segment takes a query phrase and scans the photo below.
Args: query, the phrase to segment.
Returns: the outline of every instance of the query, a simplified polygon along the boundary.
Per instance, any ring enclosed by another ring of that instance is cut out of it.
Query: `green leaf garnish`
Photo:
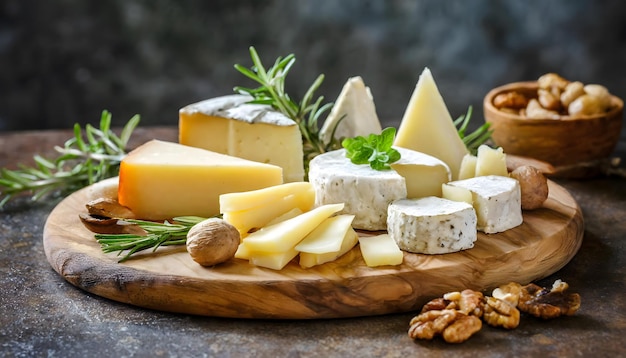
[[[400,160],[400,153],[392,147],[395,136],[396,128],[389,127],[384,129],[380,135],[371,134],[367,137],[359,136],[352,138],[347,138],[342,141],[342,145],[346,150],[346,157],[350,159],[353,164],[369,164],[371,168],[379,171],[390,169],[390,164]]]

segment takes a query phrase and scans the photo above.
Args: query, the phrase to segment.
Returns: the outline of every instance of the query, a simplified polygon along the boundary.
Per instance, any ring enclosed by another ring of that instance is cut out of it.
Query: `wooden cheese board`
[[[68,196],[53,209],[45,223],[43,240],[46,257],[53,268],[70,283],[93,294],[120,302],[156,310],[201,315],[240,318],[303,319],[352,317],[416,311],[427,301],[444,293],[468,288],[486,290],[511,281],[525,283],[545,277],[556,272],[571,260],[581,246],[584,230],[584,224],[581,209],[571,195],[562,186],[550,181],[550,195],[543,208],[524,212],[524,224],[502,233],[488,235],[480,233],[474,249],[443,255],[425,255],[404,253],[404,262],[401,266],[370,268],[365,265],[358,246],[336,261],[305,270],[294,261],[280,271],[256,267],[243,260],[233,259],[224,264],[209,268],[202,267],[193,261],[183,246],[161,248],[156,251],[137,254],[124,263],[118,263],[118,255],[103,253],[93,234],[82,225],[78,214],[86,212],[85,204],[101,192],[98,187],[107,183],[99,183]]]

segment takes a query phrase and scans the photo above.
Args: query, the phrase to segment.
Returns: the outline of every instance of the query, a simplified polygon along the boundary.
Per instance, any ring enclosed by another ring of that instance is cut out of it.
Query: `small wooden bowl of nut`
[[[491,90],[486,96],[483,103],[485,119],[490,124],[493,131],[492,138],[495,144],[503,148],[506,153],[537,159],[552,164],[555,168],[555,173],[546,173],[555,177],[581,178],[597,174],[601,166],[605,165],[618,142],[623,120],[623,101],[610,93],[604,86],[593,84],[586,84],[576,81],[569,81],[554,73],[542,75],[537,81],[511,83]]]

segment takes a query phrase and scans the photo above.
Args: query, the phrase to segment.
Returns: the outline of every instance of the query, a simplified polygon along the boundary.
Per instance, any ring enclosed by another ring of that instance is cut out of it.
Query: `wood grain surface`
[[[182,246],[161,248],[156,251],[138,254],[132,259],[120,265],[115,254],[103,254],[92,233],[80,223],[79,214],[86,211],[85,203],[101,195],[113,183],[109,180],[81,190],[64,199],[49,215],[43,231],[44,247],[47,259],[53,268],[70,283],[86,291],[116,301],[151,309],[199,315],[242,318],[309,319],[377,315],[418,310],[425,302],[446,292],[464,289],[488,290],[511,281],[526,283],[552,274],[568,263],[580,248],[584,231],[583,217],[578,204],[566,190],[550,181],[550,195],[543,208],[524,212],[524,224],[503,233],[487,235],[480,233],[474,248],[453,254],[431,255],[404,253],[404,262],[401,266],[370,268],[365,265],[358,246],[336,261],[305,270],[294,261],[280,271],[256,267],[243,260],[234,259],[211,269],[196,264]]]

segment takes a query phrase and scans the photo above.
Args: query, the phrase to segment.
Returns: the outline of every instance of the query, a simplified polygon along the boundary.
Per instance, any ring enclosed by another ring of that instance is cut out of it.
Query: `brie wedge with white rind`
[[[447,185],[455,186],[467,189],[472,193],[473,205],[475,209],[478,220],[477,226],[478,230],[488,234],[502,232],[518,226],[522,224],[523,220],[521,205],[521,194],[519,182],[512,178],[494,175],[489,175],[451,182]]]
[[[366,87],[361,77],[357,76],[348,79],[323,125],[320,131],[320,137],[324,143],[329,143],[333,135],[333,130],[336,126],[334,138],[351,138],[357,136],[362,136],[366,137],[372,134],[380,134],[382,130],[370,89]]]
[[[427,197],[419,199],[404,199],[395,201],[389,206],[388,215],[388,232],[402,250],[415,253],[430,254],[441,254],[450,253],[472,248],[477,238],[477,219],[475,211],[469,203],[453,201],[436,197]]]

